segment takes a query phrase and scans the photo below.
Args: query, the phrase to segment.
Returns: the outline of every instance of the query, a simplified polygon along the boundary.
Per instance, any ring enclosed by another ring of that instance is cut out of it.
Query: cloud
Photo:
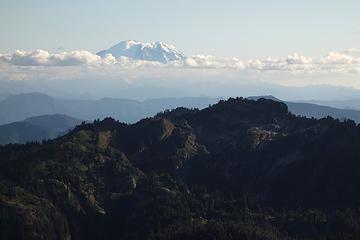
[[[311,73],[318,72],[316,73],[347,72],[360,72],[360,51],[355,49],[351,49],[341,52],[331,52],[321,57],[306,57],[296,53],[283,58],[270,58],[262,59],[240,60],[236,58],[223,59],[212,56],[197,55],[189,58],[184,62],[184,66],[187,67],[202,68],[235,69],[239,71],[256,72],[272,72],[305,73]]]
[[[114,60],[110,57],[108,57],[103,59],[95,54],[87,51],[80,50],[68,52],[56,53],[53,54],[43,50],[27,51],[22,51],[18,50],[12,54],[0,54],[0,62],[9,64],[17,66],[67,66],[90,65],[102,63],[110,63]]]
[[[259,59],[241,60],[237,58],[220,58],[210,55],[195,55],[187,58],[181,62],[173,62],[166,64],[155,62],[136,60],[125,57],[114,58],[110,53],[103,58],[93,53],[82,50],[58,53],[51,53],[43,50],[29,51],[17,51],[12,54],[0,54],[0,64],[7,64],[15,66],[39,66],[56,67],[77,66],[104,67],[109,66],[118,67],[124,69],[149,68],[184,68],[207,69],[230,69],[240,71],[247,71],[264,72],[268,71],[289,72],[297,73],[298,72],[306,73],[319,72],[357,72],[360,68],[360,50],[354,49],[350,49],[342,52],[331,52],[321,57],[307,57],[296,53],[283,58],[271,58]]]
[[[344,74],[351,74],[353,79],[359,78],[360,70],[360,49],[350,49],[341,52],[330,52],[322,56],[309,57],[296,53],[280,58],[249,59],[229,58],[221,58],[210,55],[195,55],[187,58],[183,61],[164,64],[155,62],[136,60],[125,57],[114,58],[111,54],[101,57],[88,51],[81,50],[58,53],[51,53],[45,50],[25,51],[17,51],[11,54],[0,54],[0,79],[16,80],[39,79],[103,79],[121,79],[127,82],[133,82],[137,79],[172,79],[198,78],[207,79],[214,77],[221,79],[227,76],[233,79],[246,79],[250,82],[254,79],[271,79],[271,81],[280,81],[277,79],[293,83],[303,81],[314,82],[320,74],[326,75],[324,79],[336,78],[345,79]]]
[[[351,56],[355,58],[360,58],[360,49],[353,48],[349,48],[351,49],[348,49],[342,52],[345,54]]]

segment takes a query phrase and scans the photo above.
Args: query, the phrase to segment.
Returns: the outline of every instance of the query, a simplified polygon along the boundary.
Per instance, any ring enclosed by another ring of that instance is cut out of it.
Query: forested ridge
[[[360,127],[350,120],[340,121],[330,117],[318,120],[295,116],[289,112],[285,103],[264,99],[254,101],[241,98],[229,98],[202,110],[181,108],[161,113],[133,124],[121,123],[110,118],[82,124],[64,136],[52,140],[22,145],[13,144],[0,147],[0,239],[201,239],[360,239],[360,233],[360,136]]]

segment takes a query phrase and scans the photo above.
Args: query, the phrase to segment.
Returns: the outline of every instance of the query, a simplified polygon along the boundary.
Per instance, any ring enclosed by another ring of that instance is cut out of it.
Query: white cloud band
[[[81,50],[61,53],[50,53],[44,50],[28,51],[17,51],[12,54],[0,54],[0,65],[23,66],[59,67],[72,66],[107,66],[120,67],[121,69],[145,67],[180,68],[229,69],[239,71],[255,71],[266,72],[271,71],[297,73],[297,72],[308,73],[329,73],[333,72],[342,73],[360,73],[360,50],[352,49],[342,52],[331,52],[321,57],[307,57],[297,54],[290,55],[284,58],[272,58],[248,60],[241,60],[237,58],[218,58],[214,56],[200,55],[196,55],[186,58],[186,60],[181,62],[172,62],[168,64],[163,64],[156,62],[143,61],[130,59],[125,57],[115,58],[110,54],[102,58],[95,54],[88,51]]]

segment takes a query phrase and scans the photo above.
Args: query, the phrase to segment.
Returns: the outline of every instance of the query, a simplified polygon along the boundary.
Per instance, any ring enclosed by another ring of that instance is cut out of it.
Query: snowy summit
[[[179,51],[172,45],[167,44],[162,42],[148,43],[144,43],[132,40],[123,41],[108,49],[99,52],[96,54],[104,58],[108,53],[115,57],[119,57],[123,56],[128,57],[134,59],[148,61],[155,61],[163,63],[168,63],[174,61],[181,61],[186,58],[184,54]]]

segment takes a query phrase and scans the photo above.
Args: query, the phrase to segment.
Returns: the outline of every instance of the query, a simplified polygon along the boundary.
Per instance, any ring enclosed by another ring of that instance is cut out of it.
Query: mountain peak
[[[101,51],[96,54],[100,56],[104,57],[109,54],[115,57],[126,57],[138,60],[149,61],[154,61],[162,63],[167,63],[175,61],[181,61],[186,58],[184,54],[177,50],[175,46],[159,41],[151,43],[144,43],[134,40],[127,40],[121,42],[106,50]]]

